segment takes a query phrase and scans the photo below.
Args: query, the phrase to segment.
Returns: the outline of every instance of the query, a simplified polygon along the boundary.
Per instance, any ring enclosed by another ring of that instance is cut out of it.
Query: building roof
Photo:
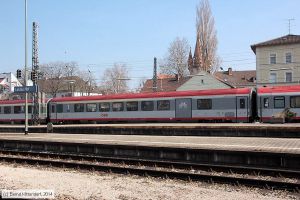
[[[193,75],[191,79],[186,82],[178,88],[177,87],[177,91],[196,90],[203,90],[216,89],[233,88],[232,86],[225,82],[217,78],[212,74],[204,71],[202,71],[197,74]]]
[[[269,46],[273,46],[289,44],[295,44],[300,43],[300,35],[294,35],[288,34],[290,35],[287,35],[277,38],[263,42],[252,45],[251,44],[251,49],[252,49],[255,54],[256,52],[256,48],[258,47]]]
[[[178,80],[177,79],[175,76],[169,77],[171,76],[167,76],[167,78],[163,78],[165,77],[161,75],[158,77],[157,84],[157,90],[158,92],[169,91],[176,91],[178,87],[179,87],[189,80],[192,77],[183,77]],[[147,79],[143,87],[140,92],[143,93],[149,93],[153,92],[153,80],[151,79]]]
[[[229,72],[229,70],[227,71],[219,71],[214,74],[218,79],[236,88],[244,87],[248,87],[255,86],[256,84],[256,70],[238,71],[233,71]]]

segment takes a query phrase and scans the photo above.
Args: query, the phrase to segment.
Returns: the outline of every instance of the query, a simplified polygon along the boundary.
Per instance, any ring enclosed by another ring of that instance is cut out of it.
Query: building
[[[18,79],[17,79],[13,73],[0,73],[0,93],[12,93],[14,91],[14,87],[18,86],[22,86],[22,85]]]
[[[184,83],[190,79],[190,77],[183,77],[179,79],[178,78],[177,76],[168,75],[164,74],[159,74],[157,77],[157,86],[156,91],[159,92],[163,92],[176,91],[178,87],[179,87]],[[147,80],[146,80],[143,86],[140,91],[140,93],[149,93],[154,92],[153,83],[153,79],[149,79]]]
[[[86,81],[81,78],[77,76],[68,76],[70,77],[52,78],[42,79],[38,80],[38,83],[40,91],[45,93],[47,98],[60,97],[82,96],[87,96],[102,95],[102,93],[98,92],[98,88],[94,85],[92,84],[91,80]]]
[[[186,76],[179,79],[178,78],[177,76],[164,75],[158,75],[157,86],[156,92],[160,92],[183,91],[192,90],[200,90],[213,89],[231,88],[233,87],[219,79],[217,78],[213,75],[207,72],[202,71],[195,75]],[[154,92],[153,87],[153,81],[152,79],[148,79],[145,83],[140,92],[145,93]]]
[[[216,77],[210,73],[208,72],[202,71],[197,74],[191,76],[191,78],[175,90],[177,91],[196,90],[201,90],[220,89],[232,88],[234,87],[229,84]]]
[[[231,67],[230,69],[229,67],[227,71],[219,71],[214,73],[214,76],[225,83],[230,85],[231,87],[235,88],[252,87],[256,86],[256,70],[235,71],[234,71]]]
[[[252,45],[251,44],[251,48],[256,55],[256,70],[257,84],[264,85],[273,85],[275,84],[279,85],[294,84],[300,82],[300,35],[293,35],[289,34],[289,35]]]

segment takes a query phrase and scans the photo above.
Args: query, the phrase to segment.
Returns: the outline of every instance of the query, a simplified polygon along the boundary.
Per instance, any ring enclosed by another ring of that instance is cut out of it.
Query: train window
[[[124,109],[124,103],[122,102],[116,102],[112,103],[112,110],[115,111],[123,111]]]
[[[106,102],[105,103],[101,103],[99,104],[99,108],[100,112],[109,112],[110,110],[110,103]]]
[[[56,107],[57,113],[63,113],[63,104],[57,104]]]
[[[246,105],[245,103],[245,99],[240,99],[240,109],[245,109]]]
[[[47,113],[47,107],[48,106],[44,105],[41,107],[42,111],[43,114]]]
[[[290,107],[293,108],[300,108],[300,96],[291,96],[290,99]]]
[[[278,97],[274,97],[274,108],[284,108],[285,106],[285,97],[281,96],[276,96]]]
[[[138,109],[138,102],[136,101],[132,102],[126,102],[126,107],[127,111],[137,111]]]
[[[269,98],[264,98],[263,100],[264,106],[264,108],[268,108],[269,106]]]
[[[55,105],[52,105],[51,108],[51,112],[54,113],[55,113]]]
[[[14,114],[17,114],[24,113],[24,107],[22,106],[14,106]]]
[[[67,104],[66,107],[66,111],[69,112],[70,112],[70,104]]]
[[[32,106],[30,106],[32,105],[28,106],[28,113],[32,113]]]
[[[153,111],[154,109],[154,102],[152,101],[142,101],[141,104],[141,110],[144,111]]]
[[[97,110],[97,104],[95,103],[88,103],[86,106],[87,112],[96,112]]]
[[[161,100],[157,101],[157,110],[170,110],[170,101],[168,100]]]
[[[4,114],[11,114],[11,107],[9,106],[5,106],[4,109]]]
[[[212,109],[212,99],[198,99],[197,102],[197,109],[199,110],[203,110]]]
[[[77,112],[84,112],[84,104],[80,103],[81,104],[74,104],[74,111]]]

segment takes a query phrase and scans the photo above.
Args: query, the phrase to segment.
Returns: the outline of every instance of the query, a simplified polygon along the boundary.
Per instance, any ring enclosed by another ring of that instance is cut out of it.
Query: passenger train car
[[[73,97],[53,99],[50,102],[50,120],[56,123],[63,122],[61,123],[92,122],[131,121],[145,121],[149,122],[164,121],[220,121],[249,122],[251,117],[251,99],[252,89],[248,88],[230,89],[206,90],[192,91],[170,92],[164,92],[145,94],[128,94],[101,96],[79,97]]]
[[[22,125],[25,121],[24,117],[25,109],[25,100],[7,100],[3,101],[0,101],[0,123],[12,123],[10,124],[18,123],[22,123]],[[44,123],[47,121],[47,102],[39,103],[40,113],[39,117],[41,122]],[[28,120],[31,121],[32,117],[32,110],[33,105],[32,101],[28,101]]]
[[[99,123],[122,122],[185,122],[189,121],[194,122],[251,122],[258,119],[262,122],[271,122],[279,114],[285,112],[292,114],[289,118],[289,121],[300,121],[300,84],[293,86],[281,86],[252,88],[222,89],[191,91],[161,92],[153,93],[125,94],[96,96],[55,98],[48,100],[40,105],[41,121],[49,121],[55,123]],[[9,101],[0,101],[0,123],[24,123],[24,100],[11,100]],[[30,114],[32,109],[32,103],[29,101],[29,112]],[[29,114],[29,121],[32,116]]]
[[[292,115],[289,118],[290,121],[300,121],[300,85],[296,85],[294,86],[288,86],[266,87],[262,87],[257,89],[257,108],[258,112],[257,114],[259,119],[263,122],[272,122],[274,118],[282,114],[285,111]]]

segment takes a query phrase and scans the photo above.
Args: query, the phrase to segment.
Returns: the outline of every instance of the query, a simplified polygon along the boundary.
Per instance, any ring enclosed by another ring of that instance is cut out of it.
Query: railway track
[[[300,192],[300,171],[296,171],[277,169],[270,169],[253,167],[237,166],[219,165],[188,163],[181,163],[172,161],[152,160],[146,160],[126,158],[104,157],[85,155],[63,154],[44,152],[30,152],[6,150],[0,150],[0,161],[3,162],[24,163],[32,165],[39,165],[66,168],[72,168],[86,170],[110,172],[111,173],[132,174],[137,175],[169,178],[176,179],[194,181],[203,181],[213,183],[224,183],[234,185],[242,185],[261,188],[285,190],[295,192]]]

